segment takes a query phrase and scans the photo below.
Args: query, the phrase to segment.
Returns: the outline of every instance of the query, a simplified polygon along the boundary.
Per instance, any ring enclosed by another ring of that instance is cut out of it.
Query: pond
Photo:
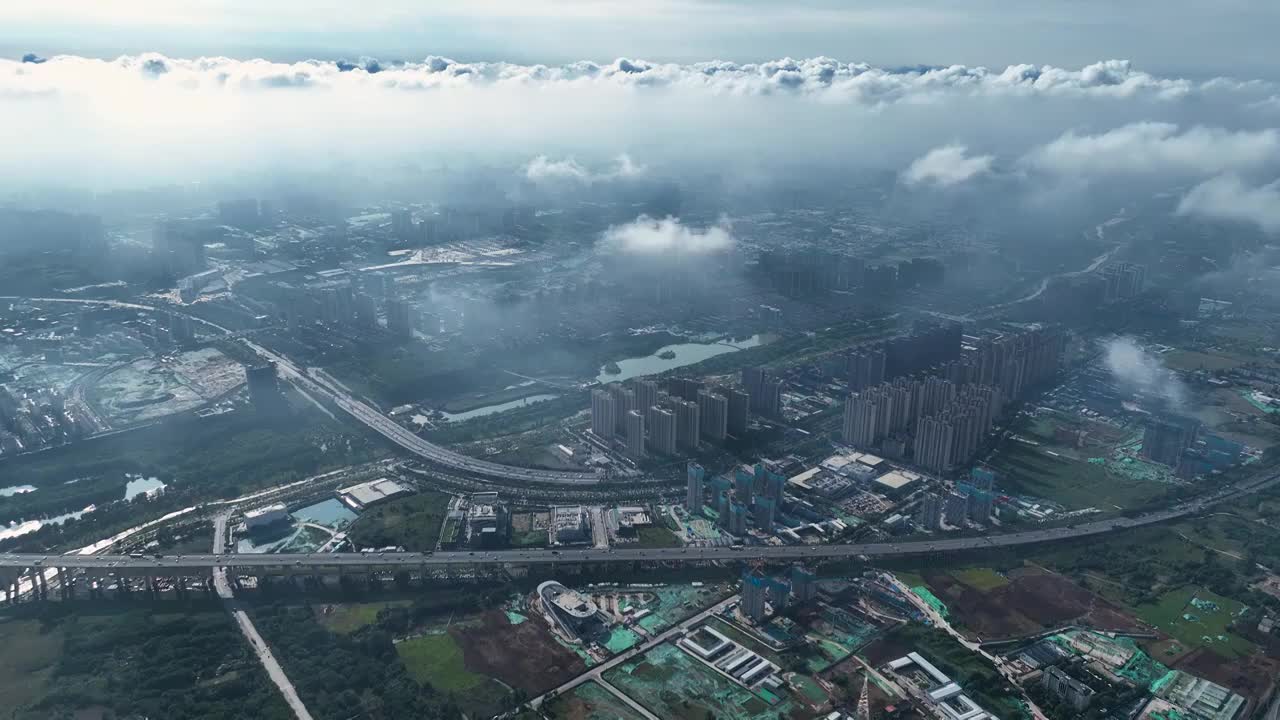
[[[126,485],[124,500],[129,501],[140,495],[155,495],[168,486],[156,477],[146,478],[138,476],[128,476],[128,481]]]
[[[708,342],[690,342],[664,346],[651,355],[629,358],[617,361],[616,365],[619,372],[613,373],[606,372],[607,366],[601,368],[596,380],[602,383],[618,382],[642,376],[658,374],[681,367],[693,364],[716,356],[767,344],[773,337],[757,334],[741,340],[726,338]]]
[[[476,417],[498,413],[538,402],[554,399],[560,396],[552,394],[538,394],[503,403],[485,406],[461,413],[441,413],[447,421],[456,422]]]
[[[336,530],[344,528],[357,518],[357,514],[336,498],[331,498],[321,502],[301,508],[291,513],[292,518],[300,523],[309,522]]]

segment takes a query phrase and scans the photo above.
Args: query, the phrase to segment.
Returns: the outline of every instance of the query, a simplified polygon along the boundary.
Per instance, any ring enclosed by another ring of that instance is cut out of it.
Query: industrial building
[[[759,684],[779,670],[778,666],[749,649],[739,644],[712,628],[704,625],[677,641],[678,646],[695,657],[742,686],[749,687]]]
[[[1095,691],[1088,685],[1072,677],[1059,666],[1051,666],[1046,669],[1042,677],[1042,682],[1046,690],[1077,712],[1083,711],[1091,703]]]
[[[923,477],[919,474],[904,470],[895,470],[884,474],[872,481],[872,489],[877,492],[893,499],[900,498],[908,494],[916,488]]]
[[[906,656],[892,661],[885,668],[890,672],[917,687],[925,700],[947,720],[996,720],[995,716],[988,713],[965,694],[960,686],[918,653],[912,652]]]
[[[336,493],[341,502],[358,511],[400,497],[412,494],[412,490],[386,477],[340,489]]]

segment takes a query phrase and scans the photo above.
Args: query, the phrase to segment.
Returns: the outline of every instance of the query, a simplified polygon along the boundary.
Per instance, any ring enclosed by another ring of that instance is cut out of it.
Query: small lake
[[[158,493],[168,486],[156,477],[146,478],[131,476],[127,483],[124,498],[127,501],[131,500],[140,495],[153,495]]]
[[[0,497],[7,497],[34,492],[37,488],[31,485],[16,485],[14,486],[0,488]]]
[[[79,519],[84,515],[95,510],[96,506],[90,505],[83,510],[59,515],[43,519],[15,522],[7,526],[0,525],[0,540],[14,538],[37,531],[46,525],[59,525],[70,519]]]
[[[357,514],[335,497],[309,506],[298,509],[290,514],[298,523],[309,522],[336,530],[344,528],[357,518]]]
[[[498,413],[531,404],[556,398],[560,396],[553,394],[539,394],[504,403],[485,406],[461,413],[442,413],[444,418],[448,421],[453,422],[463,421],[471,418]]]
[[[754,335],[741,340],[735,340],[727,337],[713,342],[692,342],[670,345],[660,348],[652,355],[624,359],[617,362],[620,373],[610,374],[601,368],[596,380],[602,383],[618,382],[638,377],[657,374],[695,363],[720,355],[764,345],[771,341],[772,337],[765,335]],[[674,357],[666,358],[658,357],[665,353],[674,353]]]

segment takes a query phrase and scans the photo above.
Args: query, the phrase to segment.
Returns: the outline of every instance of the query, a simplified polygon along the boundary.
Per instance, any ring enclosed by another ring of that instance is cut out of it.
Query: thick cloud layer
[[[1180,215],[1198,216],[1209,219],[1251,223],[1269,233],[1280,233],[1280,180],[1261,186],[1247,185],[1240,177],[1233,175],[1222,175],[1206,181],[1196,186],[1181,199],[1177,211]]]
[[[903,181],[909,185],[926,184],[930,183],[944,187],[966,181],[976,176],[990,172],[994,159],[993,155],[969,155],[967,146],[962,145],[949,145],[934,149],[914,161],[903,174]]]
[[[728,223],[722,220],[718,225],[701,228],[694,228],[683,225],[678,218],[670,217],[658,219],[641,214],[635,221],[623,225],[610,227],[601,237],[604,245],[626,254],[647,255],[696,255],[725,250],[733,246],[734,240]]]
[[[735,94],[797,93],[822,95],[835,101],[881,103],[924,100],[941,93],[1091,95],[1122,98],[1143,95],[1171,99],[1196,94],[1249,89],[1249,84],[1221,78],[1207,81],[1157,77],[1133,68],[1126,60],[1108,60],[1075,70],[1025,64],[999,70],[962,66],[891,69],[821,57],[797,60],[789,58],[759,63],[706,62],[689,64],[655,63],[621,58],[608,65],[585,61],[556,66],[491,62],[467,63],[431,56],[420,62],[384,64],[366,59],[358,63],[314,60],[291,64],[226,58],[175,59],[153,53],[108,61],[71,56],[56,56],[41,64],[0,61],[0,94],[23,95],[84,91],[142,80],[187,89],[319,88],[382,87],[409,91],[489,85],[604,85],[638,87],[682,86]]]
[[[292,171],[358,181],[387,179],[404,168],[479,167],[510,169],[511,179],[571,188],[640,175],[667,178],[717,177],[720,183],[758,190],[786,174],[815,180],[820,172],[892,171],[907,184],[947,189],[1005,166],[1016,170],[1009,182],[1072,173],[1118,175],[1122,166],[1156,175],[1186,169],[1196,183],[1220,172],[1239,171],[1255,182],[1273,168],[1276,114],[1267,105],[1280,89],[1267,82],[1222,78],[1195,80],[1154,75],[1115,59],[1075,69],[1021,64],[1002,69],[965,66],[886,68],[819,57],[750,63],[712,61],[680,64],[628,60],[541,65],[459,62],[439,56],[406,63],[371,59],[285,63],[219,57],[182,59],[146,54],[103,60],[64,55],[0,61],[0,166],[20,170],[0,178],[0,191],[41,183],[109,189],[191,181],[241,181],[244,175],[274,176]],[[1129,153],[1136,161],[1107,159]]]

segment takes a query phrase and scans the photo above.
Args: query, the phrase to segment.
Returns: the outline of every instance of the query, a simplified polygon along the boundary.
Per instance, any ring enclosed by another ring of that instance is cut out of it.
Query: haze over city
[[[49,0],[0,8],[0,365],[0,696],[13,719],[627,718],[1280,720],[1280,321],[1280,63],[1273,48],[1280,7],[1261,2],[999,3],[710,0],[480,0],[460,4],[304,2]]]

